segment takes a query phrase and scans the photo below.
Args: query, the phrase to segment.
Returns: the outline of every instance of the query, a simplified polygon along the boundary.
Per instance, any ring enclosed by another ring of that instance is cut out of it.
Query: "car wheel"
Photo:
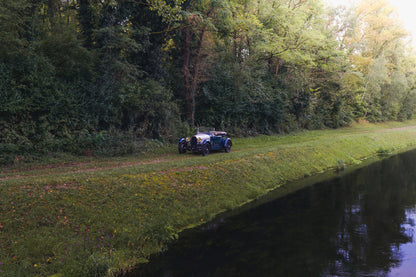
[[[186,147],[184,142],[180,142],[182,143],[179,143],[178,148],[179,154],[182,154],[186,153]]]
[[[202,151],[201,151],[203,156],[205,156],[209,155],[210,151],[209,146],[210,145],[206,144],[202,147]]]
[[[231,142],[229,141],[227,141],[225,148],[225,152],[228,153],[231,151]]]

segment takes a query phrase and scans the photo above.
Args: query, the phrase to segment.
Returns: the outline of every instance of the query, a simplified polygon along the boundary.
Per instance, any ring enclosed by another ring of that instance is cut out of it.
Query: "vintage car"
[[[232,143],[231,139],[227,137],[227,133],[222,131],[209,131],[205,132],[199,132],[195,135],[191,137],[183,138],[179,139],[178,148],[180,154],[186,153],[187,151],[191,151],[195,153],[200,153],[205,156],[209,154],[212,151],[225,150],[226,153],[229,153],[231,149]]]

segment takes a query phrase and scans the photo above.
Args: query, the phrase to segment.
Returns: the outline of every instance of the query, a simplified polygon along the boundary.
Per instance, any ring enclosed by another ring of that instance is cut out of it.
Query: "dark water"
[[[414,237],[416,214],[416,152],[413,151],[392,157],[326,182],[322,182],[230,217],[220,218],[200,228],[185,232],[177,242],[163,255],[152,258],[152,262],[139,268],[131,276],[254,276],[258,277],[267,276],[416,276],[416,246]]]

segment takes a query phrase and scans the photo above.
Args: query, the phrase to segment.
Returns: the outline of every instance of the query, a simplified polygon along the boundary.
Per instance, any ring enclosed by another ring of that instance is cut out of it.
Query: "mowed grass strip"
[[[46,276],[54,274],[65,276],[84,276],[111,275],[117,273],[119,269],[127,269],[137,263],[146,261],[150,254],[160,252],[182,230],[209,220],[222,211],[231,210],[291,181],[343,166],[359,164],[363,160],[376,155],[416,147],[416,120],[404,123],[367,124],[336,130],[313,131],[283,136],[262,136],[255,138],[235,139],[231,154],[215,153],[208,156],[170,154],[153,162],[132,157],[122,158],[122,162],[111,160],[90,166],[78,166],[73,170],[61,170],[57,167],[51,167],[49,174],[45,174],[44,169],[25,170],[25,175],[19,175],[18,170],[6,169],[14,173],[7,179],[4,173],[0,188],[0,276]]]

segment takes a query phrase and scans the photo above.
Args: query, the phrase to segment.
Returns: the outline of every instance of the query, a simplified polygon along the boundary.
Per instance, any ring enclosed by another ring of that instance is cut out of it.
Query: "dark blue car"
[[[231,149],[232,143],[231,139],[227,137],[227,133],[222,131],[210,131],[206,132],[199,132],[195,135],[191,137],[183,138],[179,139],[178,148],[180,154],[186,153],[187,151],[191,151],[195,153],[200,153],[205,156],[209,154],[212,151],[224,150],[227,153],[229,153]]]

